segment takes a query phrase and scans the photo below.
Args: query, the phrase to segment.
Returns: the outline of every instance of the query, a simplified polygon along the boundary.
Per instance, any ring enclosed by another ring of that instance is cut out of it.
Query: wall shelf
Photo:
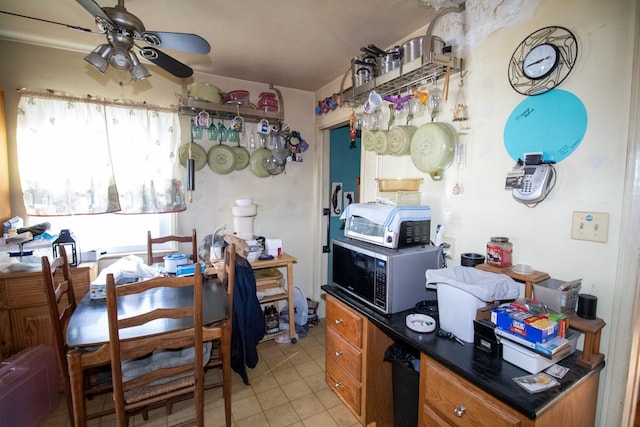
[[[429,51],[429,60],[424,62],[422,56],[389,72],[377,77],[362,85],[343,90],[341,86],[341,105],[349,107],[355,107],[365,103],[371,91],[375,89],[381,96],[389,96],[404,92],[408,92],[411,88],[431,83],[446,76],[447,72],[451,75],[460,72],[462,68],[462,59],[448,54],[437,54]]]
[[[202,111],[206,111],[213,117],[225,120],[230,120],[238,115],[242,116],[245,122],[251,122],[256,123],[263,119],[267,119],[271,123],[280,122],[284,121],[284,107],[283,98],[280,90],[271,86],[270,89],[274,91],[278,98],[279,112],[269,112],[255,108],[232,104],[217,104],[194,98],[188,96],[186,86],[183,85],[183,92],[179,97],[179,110],[180,114],[191,116],[196,116]]]

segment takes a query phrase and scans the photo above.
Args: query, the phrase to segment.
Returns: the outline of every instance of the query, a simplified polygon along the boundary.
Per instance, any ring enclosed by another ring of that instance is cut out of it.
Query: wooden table
[[[70,349],[67,353],[75,426],[86,425],[86,412],[84,392],[83,370],[92,367],[110,364],[109,336],[106,299],[92,300],[88,293],[80,302],[70,320],[67,332],[67,343]],[[146,292],[142,294],[123,297],[118,304],[119,313],[126,317],[151,308],[187,305],[193,301],[193,293],[187,288],[180,289],[159,289]],[[210,324],[227,319],[228,307],[228,296],[224,286],[219,280],[208,280],[203,283],[203,324]],[[145,325],[131,329],[125,339],[135,336],[142,336],[190,327],[192,322],[185,319],[176,319],[150,326]],[[222,345],[224,387],[231,393],[230,343],[231,337],[231,322],[224,322]]]
[[[535,271],[529,274],[523,274],[513,271],[512,266],[506,267],[500,267],[485,263],[474,266],[481,270],[499,274],[504,274],[519,282],[525,283],[525,291],[524,293],[526,298],[532,298],[533,292],[533,285],[541,282],[550,278],[549,274],[545,272]]]

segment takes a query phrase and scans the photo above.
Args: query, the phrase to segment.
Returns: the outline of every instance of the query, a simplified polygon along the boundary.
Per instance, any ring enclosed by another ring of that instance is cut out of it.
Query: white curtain
[[[20,96],[17,124],[17,142],[20,177],[27,214],[36,216],[111,213],[156,213],[181,211],[186,209],[183,184],[176,154],[180,139],[179,117],[176,111],[140,104],[119,104],[115,102],[24,92]]]

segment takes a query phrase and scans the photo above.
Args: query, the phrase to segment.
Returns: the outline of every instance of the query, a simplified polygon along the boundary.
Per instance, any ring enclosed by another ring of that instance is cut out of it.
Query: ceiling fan
[[[139,60],[132,48],[136,47],[142,57],[164,69],[178,78],[187,78],[193,74],[193,69],[156,48],[164,48],[202,54],[210,53],[211,48],[208,42],[203,38],[195,34],[153,31],[146,30],[141,20],[126,10],[124,4],[124,0],[118,0],[118,4],[113,7],[101,7],[93,0],[77,0],[78,3],[94,16],[100,34],[106,34],[107,43],[99,45],[83,59],[104,74],[110,65],[117,69],[130,72],[132,83],[144,79],[151,75],[146,68]],[[0,11],[9,14],[65,26],[70,28],[96,34],[91,30],[48,20],[20,15],[8,12]],[[149,46],[138,46],[139,41],[145,42]]]

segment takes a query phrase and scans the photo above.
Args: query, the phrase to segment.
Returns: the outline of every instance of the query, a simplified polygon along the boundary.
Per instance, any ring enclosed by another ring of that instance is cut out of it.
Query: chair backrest
[[[53,332],[54,344],[56,350],[59,370],[64,380],[64,386],[70,420],[73,420],[73,409],[71,399],[71,388],[66,354],[68,349],[66,342],[66,332],[69,321],[76,308],[76,301],[67,257],[64,245],[60,245],[60,255],[50,263],[47,256],[41,257],[42,274],[49,315]],[[58,268],[62,274],[55,274]]]
[[[235,278],[236,250],[235,244],[228,244],[225,249],[223,258],[224,260],[224,270],[225,274],[223,279],[229,298],[229,307],[228,320],[230,323],[233,315],[233,301]]]
[[[183,277],[157,277],[139,282],[116,287],[113,275],[108,273],[106,287],[114,397],[118,426],[127,425],[129,414],[139,412],[182,395],[193,393],[196,406],[196,423],[201,426],[204,422],[204,371],[203,340],[212,338],[203,332],[202,295],[203,280],[200,264],[195,264],[195,276]],[[176,307],[150,307],[148,311],[142,310],[138,315],[125,318],[118,317],[118,305],[125,296],[162,288],[183,289],[184,295],[193,295],[193,299],[182,296],[176,300]],[[191,327],[134,338],[121,338],[123,330],[156,321],[160,324],[183,318],[192,319]],[[193,348],[193,356],[181,358],[179,363],[175,362],[175,356],[186,349]],[[136,359],[143,360],[142,369],[136,368],[131,361]],[[167,359],[174,363],[166,363]]]
[[[170,242],[186,243],[191,242],[191,254],[189,254],[191,259],[194,263],[198,261],[197,254],[197,239],[196,230],[194,227],[191,236],[183,236],[171,235],[152,238],[151,231],[148,231],[147,250],[148,265],[165,261],[164,260],[163,255],[154,255],[153,249],[155,244],[160,244]]]

